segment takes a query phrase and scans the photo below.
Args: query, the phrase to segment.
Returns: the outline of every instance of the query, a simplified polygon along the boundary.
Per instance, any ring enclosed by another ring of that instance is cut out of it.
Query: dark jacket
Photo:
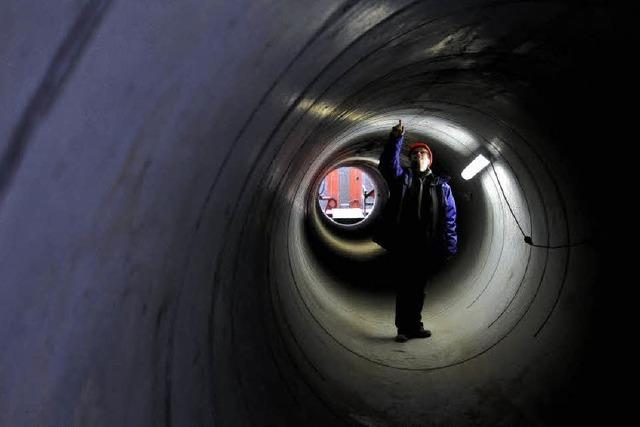
[[[404,235],[406,228],[400,223],[403,216],[401,211],[409,188],[414,177],[411,169],[402,167],[400,163],[400,154],[403,143],[403,136],[396,140],[390,139],[386,144],[382,153],[378,168],[385,179],[390,191],[390,196],[375,227],[373,241],[386,249],[394,251],[405,249],[408,236]],[[438,199],[438,213],[439,219],[435,236],[436,241],[432,245],[441,256],[457,254],[456,213],[456,206],[447,178],[435,176],[435,186]]]

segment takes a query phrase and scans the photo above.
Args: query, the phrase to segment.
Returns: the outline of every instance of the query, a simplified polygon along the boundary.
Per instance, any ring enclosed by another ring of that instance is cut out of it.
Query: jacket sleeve
[[[389,184],[402,175],[403,171],[400,162],[400,153],[404,139],[403,135],[396,139],[390,137],[386,144],[380,157],[378,168],[382,175]]]
[[[457,214],[455,201],[452,194],[451,188],[447,183],[443,183],[443,193],[445,200],[445,234],[447,250],[450,255],[453,255],[457,253],[457,239],[456,222]]]

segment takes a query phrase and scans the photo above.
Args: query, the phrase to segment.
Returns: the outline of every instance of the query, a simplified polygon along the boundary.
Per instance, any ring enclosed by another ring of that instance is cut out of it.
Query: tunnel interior
[[[616,282],[609,203],[594,203],[594,195],[620,196],[593,165],[602,141],[621,139],[619,94],[624,81],[616,69],[624,36],[618,8],[603,2],[425,1],[228,2],[214,4],[198,1],[137,4],[104,0],[90,0],[57,6],[7,2],[0,7],[4,31],[0,56],[8,67],[0,82],[2,152],[0,178],[1,293],[0,298],[0,425],[160,425],[295,426],[553,425],[612,418],[608,399],[588,392],[590,382],[606,382],[611,355],[597,337],[604,333],[611,308],[606,284]],[[395,343],[393,270],[388,253],[370,239],[388,194],[376,165],[391,128],[400,119],[407,128],[406,141],[428,141],[434,153],[434,171],[450,177],[458,211],[459,254],[429,284],[422,319],[434,333],[430,339]],[[363,222],[346,226],[327,219],[318,203],[318,185],[330,170],[351,165],[368,173],[376,187],[376,206]],[[462,179],[460,172],[480,153],[491,163],[471,180]]]

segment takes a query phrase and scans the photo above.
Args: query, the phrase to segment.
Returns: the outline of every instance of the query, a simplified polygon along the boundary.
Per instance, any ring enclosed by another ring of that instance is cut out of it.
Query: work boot
[[[409,338],[406,334],[400,333],[399,332],[395,338],[395,341],[398,342],[403,343],[408,341],[409,339]]]
[[[421,324],[419,328],[417,330],[411,331],[408,335],[409,338],[427,338],[431,336],[432,335],[430,330],[425,330],[422,324]]]

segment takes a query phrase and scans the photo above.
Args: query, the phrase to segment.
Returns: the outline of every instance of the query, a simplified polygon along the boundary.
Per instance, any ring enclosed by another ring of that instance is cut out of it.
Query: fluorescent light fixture
[[[482,155],[478,155],[461,173],[462,178],[469,181],[473,177],[490,163],[489,160]]]

